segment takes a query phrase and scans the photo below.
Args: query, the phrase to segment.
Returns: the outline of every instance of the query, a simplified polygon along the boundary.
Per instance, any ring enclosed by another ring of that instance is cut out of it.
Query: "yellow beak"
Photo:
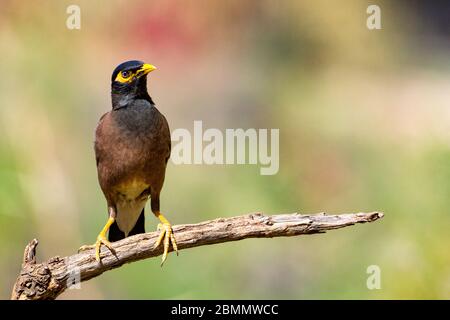
[[[137,74],[138,76],[142,76],[148,74],[148,73],[157,69],[156,67],[150,64],[145,64],[147,63],[143,64],[141,68],[137,71]]]

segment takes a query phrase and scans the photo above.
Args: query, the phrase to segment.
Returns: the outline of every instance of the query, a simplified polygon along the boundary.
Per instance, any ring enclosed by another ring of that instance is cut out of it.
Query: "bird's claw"
[[[96,243],[93,245],[85,245],[81,246],[78,250],[78,254],[79,252],[88,250],[95,249],[95,253],[96,261],[99,262],[101,261],[100,256],[101,246],[102,244],[106,246],[114,255],[115,253],[115,249],[113,248],[111,243],[107,240],[105,236],[101,235],[100,234],[97,238]]]
[[[84,245],[80,247],[79,248],[77,252],[80,253],[80,252],[90,250],[95,248],[95,245]]]
[[[164,245],[164,250],[161,263],[162,267],[165,261],[166,261],[170,245],[171,243],[173,248],[173,249],[176,253],[178,256],[178,250],[176,240],[173,233],[172,226],[168,223],[159,223],[157,229],[159,231],[161,231],[159,236],[155,244],[155,248],[157,248],[161,243],[164,239],[163,247]]]
[[[115,251],[111,244],[106,238],[105,236],[99,235],[97,238],[96,244],[95,245],[95,249],[96,261],[99,262],[101,261],[100,256],[101,246],[102,244],[106,246],[114,255],[115,253]]]

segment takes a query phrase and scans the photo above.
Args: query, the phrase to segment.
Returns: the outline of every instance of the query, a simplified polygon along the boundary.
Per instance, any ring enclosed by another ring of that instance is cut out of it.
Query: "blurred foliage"
[[[171,255],[161,270],[158,258],[130,264],[82,284],[82,290],[68,290],[61,298],[135,298],[139,299],[190,298],[268,298],[305,299],[355,298],[359,299],[450,298],[450,211],[450,73],[448,37],[437,10],[420,10],[425,2],[381,2],[383,30],[369,31],[366,27],[366,1],[227,1],[110,1],[106,2],[76,1],[81,8],[81,30],[66,29],[66,8],[72,1],[2,1],[0,16],[0,199],[1,298],[7,298],[20,267],[24,245],[35,236],[40,242],[38,259],[72,254],[79,245],[93,242],[106,218],[105,202],[97,182],[92,143],[97,118],[110,109],[109,77],[116,64],[129,59],[142,59],[159,67],[149,78],[149,90],[159,109],[166,115],[172,128],[192,128],[194,120],[203,120],[205,128],[280,128],[280,172],[274,176],[260,176],[257,166],[176,166],[170,163],[162,196],[162,208],[174,225],[257,211],[268,213],[298,212],[311,213],[324,211],[332,213],[380,210],[387,214],[381,222],[322,235],[295,238],[250,240],[182,251],[179,257]],[[368,265],[379,265],[382,272],[382,290],[367,290],[366,285]],[[147,214],[147,231],[156,228],[156,220]]]

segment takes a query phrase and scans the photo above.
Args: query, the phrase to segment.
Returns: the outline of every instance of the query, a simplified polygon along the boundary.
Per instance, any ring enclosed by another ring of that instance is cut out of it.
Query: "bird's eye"
[[[130,72],[128,71],[122,71],[121,74],[123,78],[128,78],[130,74]]]

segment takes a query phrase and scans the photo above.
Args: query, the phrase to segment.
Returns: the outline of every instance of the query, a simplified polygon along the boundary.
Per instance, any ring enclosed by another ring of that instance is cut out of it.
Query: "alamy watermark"
[[[68,16],[66,20],[66,27],[70,30],[77,30],[81,29],[81,11],[80,6],[72,4],[66,8],[66,12]],[[369,16],[368,16],[366,21],[366,25],[369,30],[381,30],[381,10],[379,6],[375,4],[372,4],[367,7],[366,12]]]
[[[381,25],[381,10],[379,6],[374,4],[373,5],[369,5],[366,10],[366,13],[369,14],[366,21],[366,25],[369,30],[379,30],[382,28]]]
[[[81,289],[81,271],[79,267],[78,266],[74,266],[69,270],[68,275],[66,282],[67,288],[71,290],[74,289]],[[75,262],[73,258],[72,257],[68,257],[67,265],[71,265],[71,262]]]
[[[79,6],[77,5],[69,5],[66,9],[66,14],[67,12],[68,16],[66,20],[66,27],[70,30],[74,30],[74,29],[78,30],[81,29],[81,10]]]
[[[366,281],[366,285],[369,290],[381,289],[381,268],[377,265],[371,265],[367,267],[366,272],[369,275]]]
[[[171,160],[175,165],[184,164],[202,164],[211,165],[215,164],[222,165],[241,164],[260,165],[260,175],[275,175],[279,169],[279,129],[258,129],[250,128],[245,130],[240,128],[236,129],[225,129],[224,131],[214,128],[209,128],[204,130],[202,121],[194,121],[192,134],[188,129],[180,128],[174,130],[171,137],[173,144],[171,156]]]

